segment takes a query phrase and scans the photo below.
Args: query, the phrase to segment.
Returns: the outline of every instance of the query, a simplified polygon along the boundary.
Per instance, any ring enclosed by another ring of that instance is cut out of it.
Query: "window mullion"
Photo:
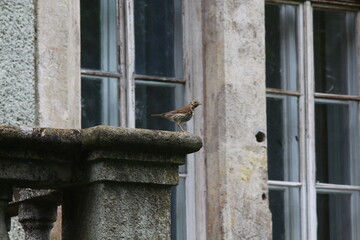
[[[125,16],[125,37],[126,35],[125,42],[125,73],[126,99],[126,126],[130,128],[135,128],[135,82],[134,78],[135,66],[135,35],[134,30],[135,32],[134,23],[134,0],[124,0],[125,4],[124,8]]]
[[[314,66],[313,43],[313,25],[312,8],[311,3],[308,1],[304,3],[304,23],[305,55],[305,100],[306,104],[305,113],[305,122],[306,126],[305,130],[306,142],[306,156],[307,176],[306,180],[307,190],[307,227],[308,225],[307,234],[307,239],[312,240],[316,240],[317,238],[316,193],[316,187],[315,182],[316,178],[315,159],[315,127],[314,116],[315,112],[314,95]]]
[[[306,137],[305,128],[305,111],[306,107],[305,97],[304,93],[305,93],[305,47],[304,40],[305,38],[304,33],[304,5],[300,3],[299,8],[299,12],[297,21],[298,37],[297,42],[298,40],[298,88],[300,93],[299,98],[299,137],[300,165],[299,163],[300,171],[300,179],[301,185],[300,194],[301,200],[300,198],[301,230],[301,240],[307,240],[307,227],[308,223],[307,218],[307,186],[306,182],[307,176],[306,159],[306,142],[305,135]]]
[[[119,72],[121,73],[118,92],[119,91],[120,104],[119,106],[120,110],[119,112],[120,126],[125,127],[127,126],[127,99],[126,90],[127,76],[125,76],[126,72],[126,56],[125,58],[126,40],[127,38],[125,34],[125,2],[121,0],[119,1],[118,2],[118,49],[117,49],[119,60]]]

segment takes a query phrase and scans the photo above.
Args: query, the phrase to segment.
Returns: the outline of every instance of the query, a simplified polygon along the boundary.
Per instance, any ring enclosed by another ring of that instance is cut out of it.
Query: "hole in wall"
[[[259,133],[258,131],[256,135],[255,135],[257,142],[261,142],[265,141],[265,137],[267,137],[264,135],[266,134],[261,131],[259,131]]]
[[[264,192],[262,195],[262,200],[266,200],[267,198],[266,194]]]

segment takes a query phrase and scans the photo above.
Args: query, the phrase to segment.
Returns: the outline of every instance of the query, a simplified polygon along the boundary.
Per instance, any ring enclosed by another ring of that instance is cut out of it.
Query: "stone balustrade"
[[[171,186],[178,184],[178,166],[184,164],[186,154],[198,151],[202,146],[202,141],[199,137],[184,133],[102,126],[79,130],[5,126],[0,126],[0,238],[7,240],[7,217],[17,214],[25,232],[27,240],[42,240],[49,239],[49,234],[56,217],[57,206],[62,203],[62,235],[65,240],[78,239],[170,239],[170,200]],[[22,188],[20,201],[9,203],[13,188]],[[49,190],[34,191],[26,188],[39,189],[53,189]]]

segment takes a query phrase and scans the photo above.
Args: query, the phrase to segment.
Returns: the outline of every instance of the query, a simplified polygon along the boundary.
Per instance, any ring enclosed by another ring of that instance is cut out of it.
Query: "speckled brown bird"
[[[194,111],[197,106],[201,105],[202,104],[197,101],[192,101],[190,104],[179,109],[178,109],[164,113],[158,114],[153,114],[150,116],[157,116],[165,118],[177,124],[182,131],[185,132],[181,125],[182,122],[186,122],[190,120],[194,114]]]

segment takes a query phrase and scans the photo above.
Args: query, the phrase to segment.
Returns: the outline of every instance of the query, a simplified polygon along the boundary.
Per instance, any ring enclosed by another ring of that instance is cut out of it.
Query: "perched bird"
[[[186,122],[190,120],[194,114],[194,109],[198,106],[202,104],[197,101],[192,101],[190,104],[179,109],[178,109],[164,113],[158,114],[153,114],[150,116],[157,116],[165,118],[177,124],[182,131],[185,132],[181,125],[182,122]]]

